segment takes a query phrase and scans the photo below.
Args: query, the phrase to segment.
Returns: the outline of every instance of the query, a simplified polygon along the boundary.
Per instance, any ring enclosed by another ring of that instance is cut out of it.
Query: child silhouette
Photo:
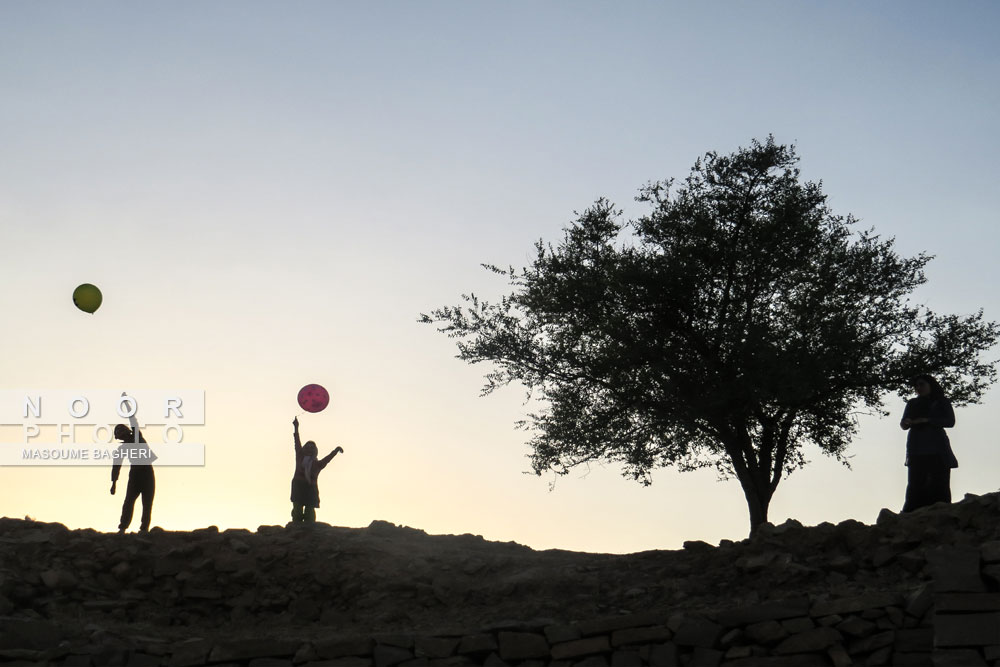
[[[138,427],[138,423],[134,415],[129,417],[131,427],[119,423],[114,430],[114,437],[123,443],[117,447],[111,474],[112,483],[110,493],[114,496],[124,457],[129,458],[130,464],[126,494],[124,499],[118,533],[125,533],[132,521],[135,502],[140,496],[142,501],[142,512],[140,522],[140,533],[148,533],[155,490],[155,477],[152,463],[156,458]]]
[[[315,522],[315,509],[320,506],[317,480],[320,472],[339,453],[343,453],[343,448],[338,446],[332,452],[322,459],[317,459],[318,450],[314,441],[308,441],[302,446],[300,439],[298,418],[293,419],[296,466],[291,485],[292,518],[294,522]]]

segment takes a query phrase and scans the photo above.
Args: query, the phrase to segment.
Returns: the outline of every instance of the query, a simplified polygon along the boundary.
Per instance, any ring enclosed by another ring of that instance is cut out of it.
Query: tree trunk
[[[726,450],[743,490],[748,506],[750,517],[750,536],[755,535],[759,526],[767,521],[768,507],[774,491],[770,479],[770,469],[761,469],[761,463],[752,456],[752,450],[748,443],[750,437],[745,433],[739,434],[725,442]],[[747,444],[745,449],[742,444]],[[751,454],[747,455],[748,450]]]
[[[767,522],[768,508],[773,493],[768,483],[758,484],[747,469],[739,477],[748,506],[750,519],[750,536],[753,537],[761,524]]]

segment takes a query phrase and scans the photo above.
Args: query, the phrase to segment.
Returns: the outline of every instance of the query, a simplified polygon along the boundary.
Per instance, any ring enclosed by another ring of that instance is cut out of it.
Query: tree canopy
[[[856,219],[833,214],[818,182],[801,182],[794,146],[779,145],[770,137],[724,156],[711,151],[698,159],[682,184],[670,180],[646,184],[637,197],[650,211],[631,222],[607,199],[599,199],[572,222],[558,246],[538,240],[533,265],[520,269],[483,266],[508,278],[512,292],[494,304],[463,294],[463,305],[439,308],[420,318],[458,340],[459,358],[471,363],[492,362],[483,393],[517,381],[541,399],[542,411],[528,415],[532,469],[565,474],[576,465],[592,461],[619,462],[628,476],[649,485],[654,468],[675,465],[685,470],[709,466],[740,481],[750,512],[751,531],[767,519],[768,504],[782,477],[806,464],[802,447],[808,442],[846,463],[845,453],[858,428],[857,409],[884,414],[884,396],[907,391],[910,377],[927,372],[941,380],[955,406],[978,401],[996,378],[995,363],[979,359],[998,340],[1000,325],[984,320],[982,310],[969,316],[939,315],[910,301],[911,292],[926,281],[923,270],[932,256],[899,257],[892,239],[883,239],[871,229],[855,231]]]

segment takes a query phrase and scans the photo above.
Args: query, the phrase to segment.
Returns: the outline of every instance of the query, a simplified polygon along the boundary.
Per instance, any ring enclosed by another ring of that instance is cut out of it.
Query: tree
[[[862,413],[887,415],[881,397],[893,391],[903,395],[912,376],[923,371],[939,376],[956,406],[978,401],[996,378],[995,362],[983,363],[979,354],[996,344],[1000,328],[977,313],[971,316],[937,315],[907,298],[925,279],[923,270],[931,255],[902,258],[873,229],[852,233],[856,219],[832,214],[819,183],[800,181],[795,146],[776,145],[771,136],[729,155],[705,154],[673,193],[673,180],[647,184],[636,199],[652,208],[648,214],[628,223],[610,202],[601,198],[570,225],[558,247],[538,241],[533,265],[519,270],[482,265],[508,279],[513,292],[494,304],[463,294],[465,305],[438,309],[420,318],[458,340],[459,358],[472,363],[493,362],[483,393],[518,380],[545,408],[520,424],[533,433],[531,463],[536,475],[550,469],[560,475],[587,461],[623,463],[624,474],[649,485],[653,468],[675,465],[684,470],[714,466],[723,478],[737,477],[749,508],[751,533],[767,519],[768,505],[782,477],[805,465],[802,446],[809,441],[847,465],[845,453]]]

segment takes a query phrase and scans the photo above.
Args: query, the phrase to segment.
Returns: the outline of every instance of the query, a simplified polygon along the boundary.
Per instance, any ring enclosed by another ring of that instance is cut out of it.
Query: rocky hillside
[[[331,635],[419,634],[456,637],[506,628],[552,627],[641,612],[666,617],[681,611],[714,619],[721,612],[795,598],[818,602],[888,593],[903,599],[916,593],[933,576],[930,555],[939,547],[979,549],[1000,539],[1000,494],[989,494],[900,516],[883,509],[874,526],[854,521],[805,527],[794,521],[764,527],[754,539],[715,545],[687,542],[682,550],[616,555],[534,550],[518,544],[490,542],[473,535],[437,536],[376,520],[365,530],[316,525],[262,526],[256,531],[207,528],[185,533],[153,529],[147,536],[108,534],[27,520],[0,518],[0,661],[56,659],[42,650],[88,646],[89,664],[104,664],[113,653],[123,661],[138,641],[148,646],[203,640],[207,643],[261,638],[293,644],[321,640]],[[999,564],[984,567],[984,586],[996,591],[1000,582]],[[180,664],[151,657],[149,664]]]

